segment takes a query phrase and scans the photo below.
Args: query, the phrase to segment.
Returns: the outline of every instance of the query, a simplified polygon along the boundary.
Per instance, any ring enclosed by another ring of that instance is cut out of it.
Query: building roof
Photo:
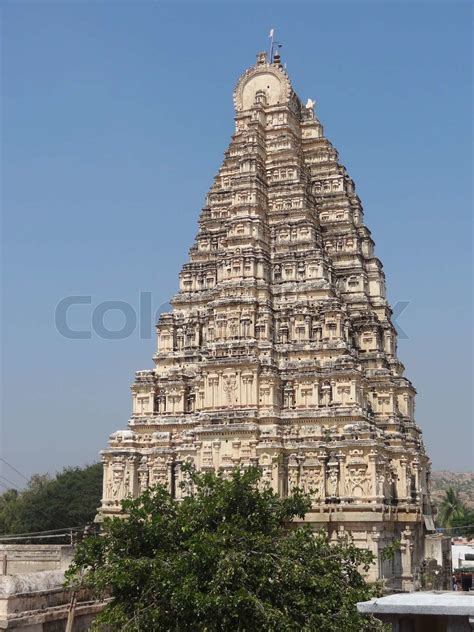
[[[474,616],[474,593],[447,591],[429,591],[425,592],[402,593],[394,594],[379,598],[375,598],[366,602],[361,602],[357,604],[358,611],[362,613],[381,614],[405,614],[428,615]]]
[[[451,549],[452,555],[452,565],[453,571],[458,571],[462,569],[462,564],[466,559],[466,554],[472,555],[474,552],[474,546],[466,545],[461,545],[453,544]]]

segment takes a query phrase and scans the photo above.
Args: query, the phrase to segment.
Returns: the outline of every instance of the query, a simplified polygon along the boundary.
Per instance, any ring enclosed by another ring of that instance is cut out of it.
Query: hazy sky
[[[317,112],[356,185],[385,270],[390,302],[409,304],[396,321],[408,337],[399,343],[399,354],[418,391],[417,415],[434,468],[470,469],[473,451],[472,366],[471,116],[472,104],[472,16],[469,2],[211,2],[64,2],[4,3],[2,11],[2,153],[4,265],[3,302],[3,433],[0,454],[26,475],[94,461],[112,431],[125,427],[130,411],[130,387],[135,369],[151,368],[155,343],[150,309],[142,305],[140,324],[126,339],[67,339],[55,327],[55,307],[66,296],[83,296],[88,302],[70,309],[70,327],[90,330],[93,312],[98,321],[103,301],[126,301],[137,313],[140,293],[151,293],[153,312],[176,292],[179,267],[186,261],[204,199],[233,131],[232,90],[239,76],[267,46],[269,28],[275,27],[293,84],[301,99],[315,98]],[[106,327],[121,328],[124,316],[110,311],[104,317]],[[21,483],[17,474],[3,465],[0,473]]]

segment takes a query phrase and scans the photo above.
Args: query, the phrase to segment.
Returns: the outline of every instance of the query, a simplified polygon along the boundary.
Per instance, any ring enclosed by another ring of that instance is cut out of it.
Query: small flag
[[[271,29],[269,35],[269,36],[271,39],[274,35],[274,29]]]

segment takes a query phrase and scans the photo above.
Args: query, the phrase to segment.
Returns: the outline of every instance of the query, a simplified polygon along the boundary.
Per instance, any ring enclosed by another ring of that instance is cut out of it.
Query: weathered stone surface
[[[74,592],[64,587],[64,571],[39,571],[35,572],[13,575],[0,576],[0,630],[14,630],[18,632],[45,632],[55,630],[65,630]],[[86,590],[79,590],[74,594],[75,600],[73,632],[80,632],[90,629],[91,622],[97,614],[104,606],[107,601],[98,601]]]
[[[20,544],[0,544],[0,576],[5,570],[8,575],[50,570],[65,570],[71,562],[74,554],[74,547],[69,545]]]
[[[21,594],[40,591],[61,587],[64,582],[64,571],[39,571],[29,573],[0,576],[0,597],[5,597],[17,594]]]
[[[423,514],[430,514],[429,463],[414,416],[415,391],[397,357],[397,338],[385,292],[385,280],[353,181],[339,162],[337,152],[325,136],[310,99],[305,107],[293,90],[288,76],[278,60],[269,64],[261,53],[256,64],[241,76],[234,94],[236,129],[200,216],[198,234],[180,276],[180,291],[172,300],[172,311],[160,316],[154,369],[138,371],[132,388],[133,410],[128,429],[112,434],[104,456],[103,514],[119,513],[121,498],[136,495],[153,484],[163,483],[179,498],[183,462],[190,461],[199,469],[214,468],[226,475],[235,466],[259,465],[263,472],[263,483],[284,496],[298,485],[313,495],[313,509],[307,518],[316,527],[327,527],[333,537],[349,531],[359,545],[372,549],[379,561],[372,577],[382,576],[392,585],[409,589],[423,556],[424,536]],[[379,553],[395,539],[400,539],[400,550],[392,561],[382,562]]]

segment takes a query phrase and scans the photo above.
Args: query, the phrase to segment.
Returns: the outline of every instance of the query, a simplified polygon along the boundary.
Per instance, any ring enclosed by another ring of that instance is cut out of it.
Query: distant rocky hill
[[[436,471],[432,473],[432,499],[435,504],[439,505],[447,489],[451,487],[458,492],[460,498],[465,505],[474,509],[474,472],[464,472]]]

